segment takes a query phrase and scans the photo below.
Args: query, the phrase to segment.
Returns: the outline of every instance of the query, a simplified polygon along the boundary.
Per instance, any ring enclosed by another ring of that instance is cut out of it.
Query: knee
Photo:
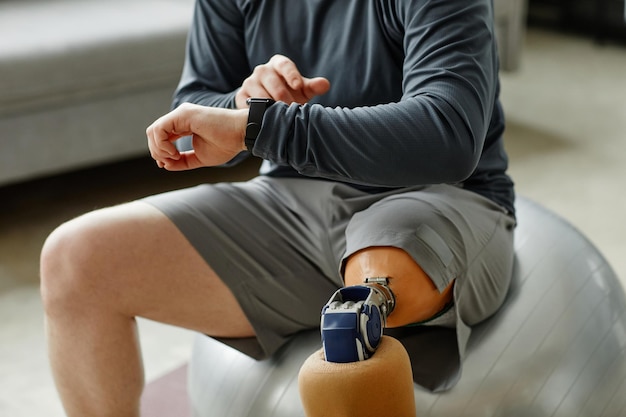
[[[351,255],[345,263],[344,276],[346,286],[362,284],[366,277],[389,277],[389,285],[396,298],[396,307],[387,320],[387,327],[397,327],[426,320],[433,317],[445,307],[452,299],[453,282],[440,292],[431,279],[420,266],[406,251],[395,247],[382,246],[365,248]]]
[[[91,279],[88,266],[95,252],[94,243],[97,239],[96,232],[89,226],[89,222],[81,217],[63,224],[53,231],[45,241],[41,251],[40,260],[40,289],[44,309],[47,315],[69,312],[90,295],[89,283]]]

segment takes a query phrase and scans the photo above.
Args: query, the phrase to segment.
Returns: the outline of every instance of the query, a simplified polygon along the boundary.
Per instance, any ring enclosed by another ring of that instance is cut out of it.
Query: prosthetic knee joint
[[[388,315],[392,312],[395,306],[395,297],[388,285],[388,278],[366,278],[363,285],[348,286],[336,291],[322,310],[321,317],[321,330],[324,354],[326,361],[340,363],[361,361],[370,358],[375,352],[381,340]]]

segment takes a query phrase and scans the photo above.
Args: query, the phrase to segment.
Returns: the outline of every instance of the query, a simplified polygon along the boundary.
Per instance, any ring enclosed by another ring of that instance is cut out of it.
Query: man
[[[264,158],[260,176],[246,183],[204,185],[86,214],[59,227],[47,240],[42,253],[42,293],[45,306],[52,370],[68,416],[136,416],[143,378],[134,317],[139,316],[203,332],[259,359],[272,354],[296,332],[318,326],[320,309],[338,287],[362,283],[366,277],[387,277],[398,302],[387,324],[405,334],[429,334],[421,329],[449,329],[454,338],[424,338],[418,343],[439,353],[440,363],[459,363],[472,325],[492,315],[501,305],[509,284],[513,257],[514,195],[502,142],[504,120],[498,97],[498,69],[491,0],[428,1],[390,0],[198,0],[190,33],[183,75],[175,96],[175,110],[154,122],[147,130],[150,151],[158,166],[172,171],[232,163],[249,154]],[[424,352],[405,340],[413,364],[415,381],[431,389],[449,389],[457,376],[419,373]],[[192,135],[192,149],[180,152],[174,142]]]

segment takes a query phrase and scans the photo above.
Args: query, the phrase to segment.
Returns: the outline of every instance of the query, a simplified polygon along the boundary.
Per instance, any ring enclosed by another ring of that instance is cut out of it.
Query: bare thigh
[[[154,207],[142,202],[135,202],[89,213],[62,225],[49,238],[42,253],[42,295],[49,314],[56,309],[72,310],[73,306],[78,310],[87,303],[92,307],[131,317],[137,316],[194,330],[218,337],[254,337],[254,332],[230,290],[220,279],[167,217]]]

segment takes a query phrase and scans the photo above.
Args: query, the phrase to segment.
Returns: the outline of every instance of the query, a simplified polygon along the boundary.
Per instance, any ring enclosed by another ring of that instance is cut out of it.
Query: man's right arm
[[[172,108],[178,107],[182,103],[187,102],[215,107],[235,108],[235,93],[244,80],[251,72],[246,54],[243,17],[235,1],[211,0],[197,0],[187,42],[185,59],[181,78],[175,93]]]

